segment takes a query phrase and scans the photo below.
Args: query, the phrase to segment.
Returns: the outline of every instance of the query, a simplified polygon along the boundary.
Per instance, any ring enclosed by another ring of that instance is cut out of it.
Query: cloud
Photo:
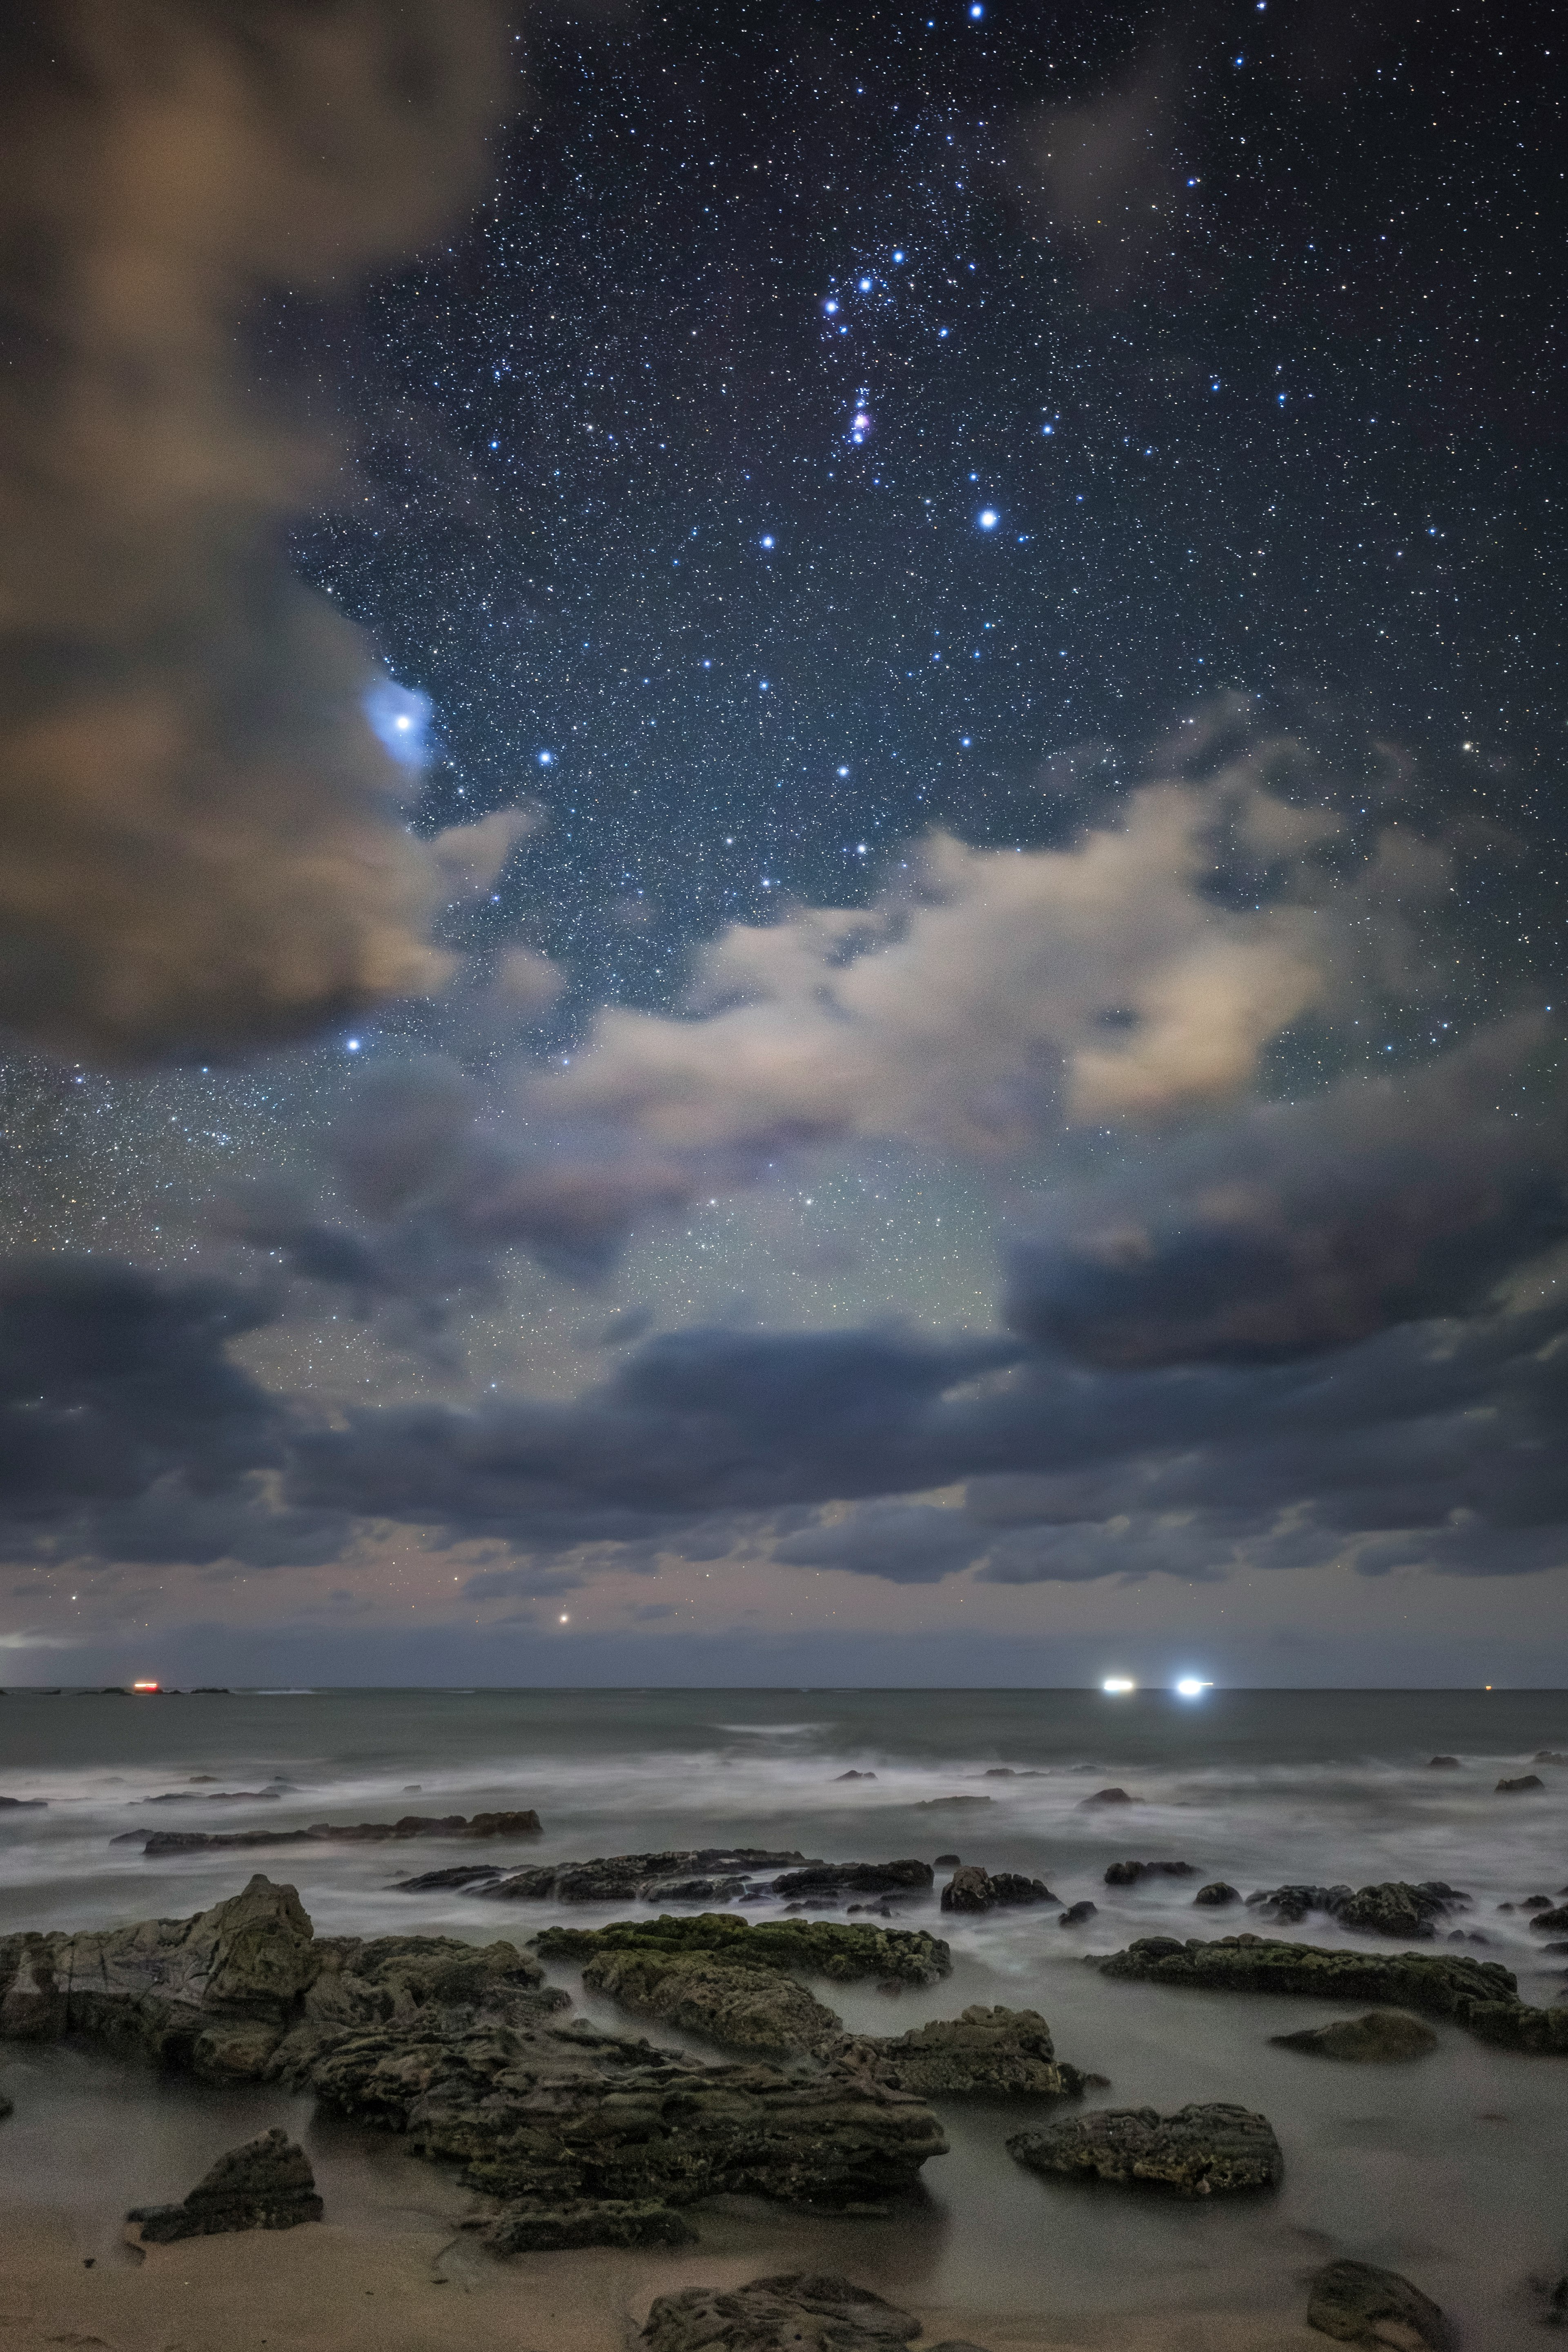
[[[1498,1026],[1407,1077],[1350,1077],[1309,1101],[1259,1105],[1158,1150],[1121,1183],[1058,1191],[1040,1204],[1036,1236],[1013,1251],[1005,1313],[1013,1328],[1101,1366],[1262,1361],[1347,1344],[1396,1323],[1476,1310],[1510,1271],[1568,1235],[1568,1155],[1557,1047],[1543,1019],[1522,1017]]]
[[[10,266],[11,362],[0,385],[0,1023],[56,1052],[110,1060],[216,1054],[291,1037],[390,993],[428,989],[446,969],[425,935],[440,885],[434,864],[400,819],[398,764],[376,741],[361,705],[377,673],[367,644],[331,604],[294,581],[281,543],[285,520],[323,490],[335,462],[324,441],[247,389],[235,320],[264,287],[324,293],[417,246],[474,193],[503,74],[498,24],[487,0],[347,0],[314,8],[261,0],[218,11],[192,0],[125,0],[110,9],[57,2],[16,44],[0,129],[7,161],[0,222]]]

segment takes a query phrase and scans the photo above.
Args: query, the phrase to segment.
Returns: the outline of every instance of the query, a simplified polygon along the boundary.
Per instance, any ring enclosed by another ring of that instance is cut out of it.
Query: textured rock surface
[[[1008,2152],[1031,2169],[1063,2174],[1081,2173],[1116,2183],[1144,2182],[1166,2186],[1191,2196],[1268,2188],[1283,2174],[1283,2157],[1268,2118],[1236,2105],[1193,2105],[1166,2118],[1152,2108],[1100,2111],[1021,2133],[1007,2140]]]
[[[1422,2347],[1441,2347],[1449,2338],[1441,2308],[1400,2274],[1355,2261],[1341,2260],[1325,2266],[1311,2280],[1307,2315],[1308,2325],[1339,2341],[1366,2347],[1393,2347],[1394,2352],[1422,2352]]]
[[[1532,1772],[1514,1778],[1504,1778],[1496,1784],[1496,1791],[1500,1793],[1511,1793],[1542,1789],[1544,1784],[1539,1775]]]
[[[1091,1900],[1084,1899],[1071,1906],[1059,1916],[1058,1926],[1067,1927],[1082,1925],[1098,1915],[1098,1907]]]
[[[1270,2038],[1276,2044],[1311,2054],[1351,2063],[1398,2063],[1426,2055],[1437,2047],[1437,2036],[1418,2019],[1398,2011],[1372,2011],[1354,2020],[1335,2020],[1322,2026]]]
[[[1147,1862],[1125,1859],[1110,1864],[1104,1874],[1104,1884],[1113,1886],[1136,1885],[1145,1878],[1154,1876],[1188,1877],[1198,1874],[1196,1866],[1184,1861]]]
[[[840,2019],[792,1978],[771,1969],[740,1965],[700,1952],[610,1950],[595,1952],[584,1968],[584,1988],[609,1998],[632,2013],[706,2036],[732,2049],[760,2052],[798,2052],[821,2055],[837,2044],[842,2033]]]
[[[1049,2027],[1038,2012],[974,2005],[953,2020],[930,2021],[898,2037],[851,2036],[840,2047],[844,2060],[867,2069],[878,2082],[927,2098],[979,2095],[1079,2096],[1087,2082],[1100,2081],[1056,2058]]]
[[[1240,1900],[1239,1890],[1224,1881],[1213,1881],[1199,1888],[1194,1898],[1194,1906],[1207,1907],[1223,1907]]]
[[[713,1848],[629,1854],[531,1867],[500,1875],[473,1891],[496,1899],[605,1902],[683,1899],[671,1890],[683,1885],[702,1885],[716,1891],[686,1899],[731,1900],[755,1882],[767,1885],[780,1870],[808,1864],[808,1857],[797,1850]]]
[[[1342,1884],[1331,1886],[1291,1885],[1254,1894],[1246,1900],[1268,1920],[1294,1925],[1313,1911],[1324,1913],[1350,1929],[1413,1940],[1435,1937],[1439,1920],[1468,1906],[1472,1898],[1443,1882],[1386,1882],[1353,1889]]]
[[[946,1943],[921,1931],[814,1921],[780,1920],[752,1923],[728,1913],[617,1922],[599,1929],[546,1928],[531,1943],[542,1958],[584,1965],[598,1952],[700,1953],[738,1966],[777,1970],[784,1974],[823,1977],[841,1984],[867,1979],[931,1986],[952,1973],[951,1953]]]
[[[763,2064],[708,2065],[570,2018],[567,1995],[544,1984],[537,1960],[502,1941],[482,1948],[438,1937],[315,1938],[294,1891],[256,1877],[243,1895],[195,1917],[83,1937],[14,1937],[0,1942],[0,2032],[54,2035],[81,2030],[204,2073],[244,2072],[307,2090],[357,2120],[403,2132],[415,2151],[458,2162],[468,2185],[524,2207],[518,2231],[572,2228],[571,2242],[588,2242],[585,2207],[605,2208],[605,2242],[626,2242],[628,2208],[679,2207],[717,2192],[749,2192],[831,2210],[879,2210],[888,2194],[911,2187],[923,2162],[947,2147],[934,2116],[917,2099],[831,2060],[805,2080]],[[922,1945],[947,1958],[934,1940],[813,1924],[804,1936]]]
[[[471,1838],[536,1836],[543,1833],[536,1811],[524,1811],[440,1818],[408,1815],[393,1823],[316,1824],[300,1830],[214,1832],[151,1831],[126,1832],[112,1843],[131,1843],[142,1837],[144,1854],[150,1858],[178,1853],[258,1849],[318,1843],[387,1843],[423,1837]]]
[[[1568,1929],[1568,1905],[1536,1912],[1530,1920],[1529,1925],[1532,1930],[1553,1933],[1559,1933]]]
[[[1513,1974],[1496,1962],[1480,1961],[1453,1952],[1386,1954],[1340,1951],[1248,1936],[1184,1941],[1166,1937],[1143,1937],[1119,1953],[1094,1961],[1109,1978],[1220,1990],[1308,1995],[1323,2000],[1367,2000],[1449,2019],[1491,2043],[1537,2053],[1568,2055],[1568,2008],[1534,2009],[1520,2000]]]
[[[127,2220],[139,2224],[144,2242],[165,2243],[192,2237],[252,2229],[280,2230],[321,2218],[323,2208],[305,2151],[276,2127],[257,2139],[224,2155],[182,2203],[132,2209]]]
[[[695,2287],[655,2299],[639,2341],[647,2352],[888,2352],[921,2334],[920,2321],[878,2296],[834,2274],[794,2273],[760,2279],[728,2293]]]
[[[483,2229],[481,2242],[499,2255],[600,2246],[682,2245],[694,2242],[698,2234],[676,2210],[663,2203],[593,2202],[582,2200],[552,2205],[537,2200],[519,2200]]]
[[[951,1913],[983,1913],[994,1907],[1060,1901],[1042,1881],[1014,1873],[991,1874],[977,1865],[958,1866],[951,1882],[942,1891],[941,1908]]]
[[[824,1892],[839,1892],[898,1894],[924,1892],[933,1886],[934,1874],[931,1865],[921,1860],[907,1859],[883,1864],[854,1863],[836,1864],[816,1863],[785,1872],[773,1880],[770,1892],[782,1896],[796,1896]]]

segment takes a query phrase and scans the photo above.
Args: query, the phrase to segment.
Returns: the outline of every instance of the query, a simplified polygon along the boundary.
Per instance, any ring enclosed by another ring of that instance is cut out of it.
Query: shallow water
[[[724,1842],[788,1846],[833,1859],[948,1853],[1044,1877],[1065,1903],[1089,1896],[1100,1910],[1088,1930],[1061,1930],[1055,1906],[963,1924],[941,1920],[933,1897],[899,1906],[909,1920],[949,1934],[954,1979],[894,2004],[866,1988],[832,1996],[848,2025],[885,2032],[984,1999],[1042,2009],[1066,2057],[1111,2076],[1115,2105],[1234,2099],[1269,2114],[1287,2153],[1286,2186],[1268,2200],[1185,2204],[1156,2195],[1042,2181],[1014,2166],[1002,2142],[1034,2116],[1023,2106],[944,2108],[952,2153],[926,2168],[924,2199],[906,2214],[830,2230],[858,2275],[905,2282],[924,2301],[1038,2310],[1290,2303],[1302,2273],[1337,2252],[1406,2269],[1491,2346],[1538,2341],[1521,2283],[1568,2258],[1561,2183],[1568,2063],[1495,2053],[1445,2027],[1436,2056],[1399,2069],[1342,2067],[1270,2047],[1268,2037],[1336,2013],[1320,2003],[1190,1994],[1106,1982],[1081,1959],[1145,1932],[1220,1933],[1226,1916],[1193,1912],[1191,1881],[1110,1890],[1102,1872],[1116,1857],[1183,1858],[1247,1890],[1281,1882],[1444,1877],[1477,1897],[1471,1916],[1532,2000],[1555,1997],[1563,1964],[1532,1946],[1522,1914],[1495,1908],[1568,1880],[1568,1768],[1530,1762],[1539,1748],[1568,1750],[1568,1694],[1214,1692],[1192,1706],[1163,1694],[829,1692],[364,1692],[144,1699],[9,1696],[0,1704],[0,1792],[47,1798],[47,1811],[0,1815],[0,1928],[75,1927],[188,1913],[237,1889],[254,1867],[295,1883],[322,1932],[417,1931],[521,1939],[561,1915],[591,1925],[609,1911],[393,1892],[392,1878],[458,1859],[552,1859]],[[68,2202],[72,2181],[105,2225],[128,2203],[184,2191],[221,2147],[273,2120],[300,2127],[301,2105],[264,2092],[216,2095],[79,2053],[0,2048],[0,2082],[19,2104],[0,2135],[0,2200],[36,2188],[36,2118],[47,2115],[56,2193]],[[108,1839],[130,1825],[231,1830],[522,1806],[537,1806],[547,1833],[523,1847],[318,1848],[148,1861]],[[400,2198],[448,2193],[420,2167],[427,2190],[324,2117],[312,2126],[331,2193],[397,2213]],[[225,1789],[288,1784],[275,1801],[207,1806],[193,1775],[211,1772]],[[89,2152],[104,2132],[125,2139],[134,2160],[94,2179]],[[1376,1948],[1317,1918],[1289,1933],[1315,1942]],[[1541,1794],[1497,1795],[1495,1781],[1534,1768],[1549,1785]],[[1106,1784],[1127,1788],[1134,1805],[1086,1809],[1083,1798]],[[921,1801],[957,1794],[989,1802],[929,1813]],[[142,1811],[146,1797],[183,1788],[195,1801]],[[1459,1772],[1430,1771],[1432,1752],[1460,1755]],[[781,2252],[805,2226],[779,2217]],[[1039,1777],[985,1780],[1002,1763]]]

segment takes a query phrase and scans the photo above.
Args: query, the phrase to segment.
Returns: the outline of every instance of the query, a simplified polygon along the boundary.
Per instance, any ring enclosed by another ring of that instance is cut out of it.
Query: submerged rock
[[[1270,2037],[1275,2044],[1308,2053],[1352,2063],[1397,2063],[1426,2055],[1437,2047],[1437,2036],[1418,2019],[1399,2011],[1372,2011],[1354,2020],[1337,2020],[1319,2027]]]
[[[1239,1890],[1224,1881],[1213,1881],[1199,1888],[1194,1898],[1194,1906],[1207,1907],[1224,1907],[1241,1899]]]
[[[253,2229],[281,2230],[322,2218],[323,2207],[306,2153],[279,2128],[276,2128],[224,2156],[181,2203],[132,2209],[126,2219],[140,2225],[144,2242],[167,2243],[186,2238]]]
[[[1058,1918],[1058,1926],[1067,1927],[1084,1924],[1092,1917],[1098,1916],[1098,1907],[1091,1900],[1084,1899],[1074,1904],[1065,1910]]]
[[[549,1927],[533,1939],[532,1947],[542,1958],[584,1964],[599,1952],[699,1953],[731,1965],[850,1983],[867,1979],[931,1986],[952,1972],[948,1944],[922,1931],[816,1921],[774,1920],[753,1923],[729,1913],[617,1922],[600,1929]]]
[[[1085,1807],[1131,1803],[1138,1801],[1121,1787],[1111,1787],[1099,1790],[1080,1801]]]
[[[977,1808],[993,1804],[995,1801],[987,1795],[963,1795],[960,1794],[917,1801],[915,1810],[948,1810]]]
[[[1444,1882],[1386,1882],[1354,1889],[1342,1884],[1331,1886],[1295,1885],[1258,1892],[1247,1898],[1248,1907],[1257,1907],[1265,1919],[1293,1925],[1313,1911],[1324,1913],[1352,1930],[1412,1939],[1430,1939],[1436,1936],[1437,1922],[1454,1911],[1468,1906],[1472,1898]]]
[[[954,2020],[929,2021],[898,2037],[852,2036],[842,2042],[839,2053],[847,2063],[865,2066],[878,2082],[925,2098],[978,2095],[1080,2096],[1086,2084],[1101,2080],[1056,2058],[1050,2029],[1039,2012],[973,2004]]]
[[[1528,1923],[1531,1930],[1548,1933],[1558,1933],[1568,1929],[1568,1906],[1560,1906],[1535,1912]]]
[[[1504,1778],[1496,1784],[1496,1793],[1511,1793],[1542,1789],[1544,1784],[1539,1775],[1532,1772],[1512,1778]]]
[[[1439,1753],[1430,1758],[1427,1769],[1461,1769],[1460,1760],[1458,1757]]]
[[[822,1893],[898,1894],[924,1892],[934,1885],[933,1866],[918,1859],[903,1859],[883,1864],[858,1863],[814,1863],[785,1872],[773,1880],[770,1891],[779,1896],[795,1897]]]
[[[763,2278],[727,2293],[696,2286],[655,2299],[638,2342],[649,2352],[889,2352],[921,2333],[919,2320],[837,2275],[803,2273]]]
[[[1241,1935],[1202,1940],[1159,1937],[1141,1938],[1121,1952],[1092,1960],[1108,1978],[1221,1990],[1307,1995],[1325,2000],[1368,2000],[1451,2020],[1488,2042],[1537,2053],[1568,2054],[1568,2008],[1535,2009],[1520,2000],[1515,1977],[1500,1964],[1455,1953],[1372,1953],[1343,1951]]]
[[[1370,2347],[1392,2347],[1392,2352],[1422,2352],[1422,2347],[1440,2347],[1449,2340],[1442,2309],[1400,2274],[1352,2260],[1339,2260],[1317,2273],[1310,2282],[1307,2325],[1340,2341]]]
[[[1027,1905],[1059,1901],[1041,1881],[1015,1873],[990,1874],[978,1865],[960,1866],[941,1895],[941,1908],[947,1912],[981,1913],[998,1906]]]
[[[1145,2182],[1166,2186],[1192,2197],[1273,2187],[1282,2176],[1284,2158],[1268,2118],[1236,2105],[1193,2105],[1163,2118],[1152,2108],[1101,2111],[1021,2133],[1007,2140],[1008,2152],[1031,2169],[1055,2173],[1085,2173],[1116,2183]]]
[[[498,2255],[600,2246],[684,2245],[697,2242],[697,2232],[674,2208],[663,2203],[578,2200],[553,2205],[536,2200],[522,2200],[508,2207],[482,2231],[481,2242]]]
[[[1568,1765],[1568,1753],[1544,1749],[1537,1752],[1532,1759],[1536,1763],[1546,1763],[1557,1765]]]
[[[475,1838],[537,1836],[543,1832],[536,1811],[531,1810],[437,1818],[409,1815],[391,1823],[364,1822],[346,1825],[318,1823],[300,1830],[223,1832],[128,1832],[111,1842],[118,1843],[142,1840],[147,1859],[179,1853],[271,1848],[286,1844],[386,1843],[421,1837]]]
[[[1110,1864],[1104,1874],[1104,1884],[1114,1886],[1132,1885],[1150,1876],[1188,1877],[1198,1874],[1196,1866],[1184,1861],[1152,1862],[1127,1860]]]
[[[797,1850],[713,1848],[629,1854],[531,1867],[500,1876],[472,1892],[495,1899],[613,1902],[634,1900],[731,1900],[758,1881],[790,1866],[808,1864],[808,1857]],[[730,1889],[683,1898],[670,1891],[679,1885]]]

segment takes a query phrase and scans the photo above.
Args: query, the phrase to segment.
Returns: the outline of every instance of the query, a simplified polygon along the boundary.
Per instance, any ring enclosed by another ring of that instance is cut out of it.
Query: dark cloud
[[[785,1564],[845,1570],[900,1583],[934,1583],[974,1563],[989,1548],[990,1535],[959,1511],[921,1504],[882,1503],[865,1507],[784,1539],[773,1547],[771,1557]]]
[[[387,993],[428,988],[445,968],[426,936],[441,878],[398,814],[397,765],[373,738],[361,702],[375,673],[367,644],[331,604],[293,579],[281,542],[284,522],[329,484],[334,459],[314,433],[247,395],[235,320],[263,287],[325,293],[420,243],[477,187],[485,130],[505,89],[499,24],[487,0],[121,0],[110,8],[59,1],[8,18],[0,150],[8,363],[0,383],[3,622],[0,631],[0,1022],[56,1051],[110,1058],[216,1053],[297,1034]]]
[[[1041,1235],[1013,1252],[1006,1312],[1013,1328],[1106,1368],[1185,1362],[1259,1362],[1344,1345],[1394,1324],[1476,1310],[1510,1270],[1568,1235],[1568,1149],[1556,1045],[1542,1020],[1519,1019],[1406,1078],[1349,1079],[1310,1101],[1258,1106],[1160,1152],[1123,1183],[1056,1194],[1044,1206]]]

